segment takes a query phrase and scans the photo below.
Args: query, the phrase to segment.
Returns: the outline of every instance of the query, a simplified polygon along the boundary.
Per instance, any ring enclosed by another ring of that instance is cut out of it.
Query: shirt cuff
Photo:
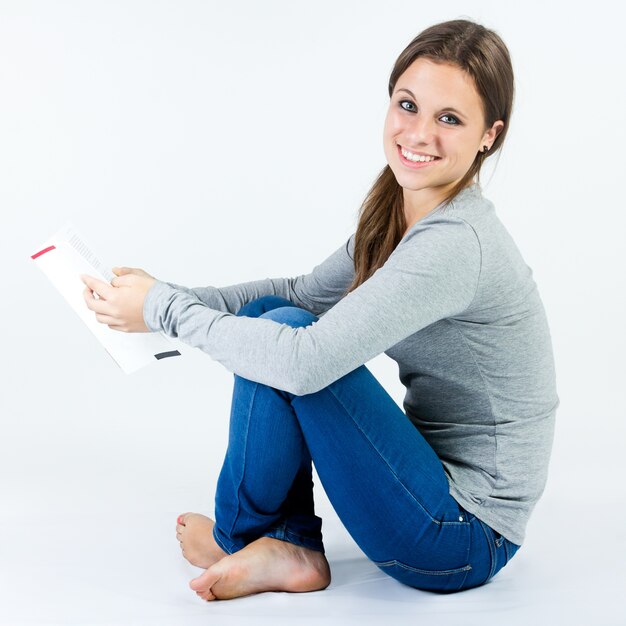
[[[143,313],[144,323],[151,332],[157,332],[164,331],[161,322],[162,318],[160,308],[169,301],[171,297],[176,291],[176,289],[164,281],[156,280],[146,294],[143,307]]]

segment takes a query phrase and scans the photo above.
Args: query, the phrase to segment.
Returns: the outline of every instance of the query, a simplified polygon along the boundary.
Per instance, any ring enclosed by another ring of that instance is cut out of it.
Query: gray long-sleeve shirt
[[[400,380],[407,389],[403,405],[406,414],[438,454],[449,482],[450,493],[459,503],[512,542],[522,545],[529,516],[544,490],[552,446],[556,410],[559,405],[551,340],[546,315],[532,272],[477,182],[465,189],[448,205],[441,204],[410,228],[383,266],[352,293],[341,297],[354,277],[354,235],[308,274],[290,278],[268,278],[220,288],[208,287],[189,288],[162,281],[154,282],[144,301],[144,320],[150,331],[161,331],[203,351],[239,376],[299,395],[314,393],[383,352],[398,363]],[[296,328],[267,319],[234,315],[247,302],[265,295],[279,295],[320,317],[311,326]]]

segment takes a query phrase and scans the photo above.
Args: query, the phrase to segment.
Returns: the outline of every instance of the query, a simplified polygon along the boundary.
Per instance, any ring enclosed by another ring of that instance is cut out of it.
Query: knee
[[[270,319],[280,323],[285,323],[295,327],[305,327],[318,320],[318,317],[306,310],[293,304],[292,302],[282,297],[269,295],[257,298],[249,302],[240,309],[236,315],[239,316],[256,317]]]
[[[269,319],[279,323],[287,324],[293,327],[306,327],[318,320],[318,317],[306,310],[291,304],[288,306],[282,306],[265,312],[258,317],[262,318]]]
[[[293,306],[289,300],[278,296],[265,296],[255,299],[242,306],[236,314],[238,316],[257,317],[266,312],[279,307]]]

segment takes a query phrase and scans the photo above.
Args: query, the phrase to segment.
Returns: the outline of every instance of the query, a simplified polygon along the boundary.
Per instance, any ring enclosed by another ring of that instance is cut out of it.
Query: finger
[[[99,299],[99,296],[88,287],[84,287],[86,288],[83,291],[83,297],[87,300],[92,300]]]
[[[112,279],[111,285],[115,287],[127,287],[134,283],[135,277],[133,274],[126,274],[124,275],[119,275]]]
[[[102,298],[96,299],[88,286],[83,292],[84,298],[86,302],[87,308],[97,313],[104,314],[111,314],[111,304]]]
[[[98,313],[96,315],[96,320],[101,323],[108,325],[111,329],[118,329],[121,325],[119,320],[109,315]]]
[[[113,287],[108,283],[107,283],[89,275],[81,274],[80,277],[83,283],[87,285],[91,289],[97,293],[101,297],[107,299],[111,296],[114,291]]]

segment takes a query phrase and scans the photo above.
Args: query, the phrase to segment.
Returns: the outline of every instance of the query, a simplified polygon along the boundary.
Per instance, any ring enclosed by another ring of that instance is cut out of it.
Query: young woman
[[[384,128],[386,164],[361,207],[357,229],[343,246],[305,276],[258,280],[228,287],[189,288],[158,280],[139,269],[116,267],[112,286],[84,276],[86,302],[99,321],[124,332],[162,331],[206,352],[235,375],[228,447],[216,489],[215,520],[193,512],[180,515],[175,531],[187,560],[207,570],[189,584],[205,600],[224,599],[271,590],[299,592],[325,589],[332,579],[313,502],[312,460],[334,509],[363,552],[383,571],[404,584],[423,590],[454,592],[484,584],[508,563],[523,543],[528,518],[544,490],[558,404],[551,340],[545,312],[532,273],[480,187],[479,176],[483,161],[502,146],[510,121],[515,84],[508,49],[497,34],[469,20],[453,20],[426,28],[399,55],[389,81],[390,104]],[[363,363],[384,352],[398,363],[400,379],[407,389],[402,411]]]

